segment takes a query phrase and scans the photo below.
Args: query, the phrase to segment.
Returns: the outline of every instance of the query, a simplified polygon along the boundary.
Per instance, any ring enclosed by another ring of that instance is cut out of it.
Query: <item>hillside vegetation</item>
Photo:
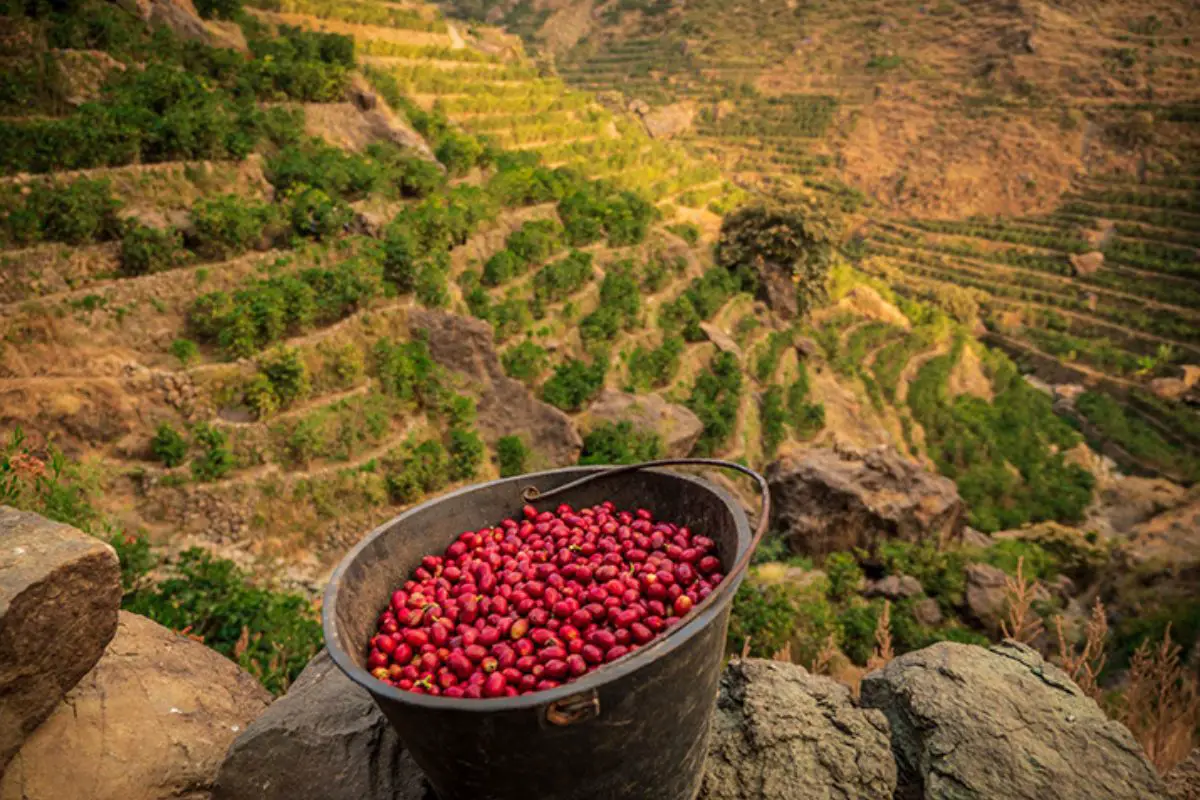
[[[1048,7],[903,6],[714,2],[519,3],[203,2],[182,35],[111,2],[83,0],[66,5],[2,4],[7,82],[0,98],[0,486],[0,502],[33,509],[113,541],[123,557],[127,607],[198,635],[282,691],[321,643],[309,597],[351,543],[401,509],[457,485],[570,464],[628,463],[678,453],[734,459],[757,468],[819,448],[889,446],[955,482],[976,536],[1040,525],[1091,525],[1118,479],[1089,445],[1141,473],[1192,483],[1200,472],[1200,424],[1193,404],[1200,310],[1200,179],[1188,14],[1164,9],[1151,25],[1097,11],[1074,78],[1042,67],[1073,20]],[[1014,574],[1027,556],[1041,580],[1102,574],[1071,562],[1078,553],[1003,539],[946,552],[902,542],[876,553],[838,552],[818,565],[770,544],[758,558],[828,575],[801,599],[753,581],[739,597],[734,634],[758,638],[754,653],[775,654],[812,612],[794,656],[809,663],[827,642],[863,667],[885,604],[858,596],[860,578],[918,576],[943,619],[917,623],[913,602],[896,606],[897,645],[906,650],[937,640],[982,641],[962,599],[968,558]],[[1151,565],[1128,575],[1136,601],[1118,605],[1121,658],[1173,625],[1190,652],[1200,628],[1194,591],[1160,592]],[[1001,148],[965,181],[954,172],[1018,130],[1047,130],[1050,154],[1016,179],[1019,146]],[[1094,81],[1098,52],[1132,36],[1111,80]],[[688,121],[667,137],[653,115],[666,111]],[[983,39],[999,42],[961,62],[952,57]],[[1137,97],[1146,80],[1163,87],[1151,102]],[[911,130],[890,127],[897,114],[917,120]]]

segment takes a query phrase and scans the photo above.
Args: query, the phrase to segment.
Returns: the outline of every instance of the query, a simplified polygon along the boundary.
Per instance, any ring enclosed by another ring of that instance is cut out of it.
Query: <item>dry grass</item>
[[[890,620],[890,602],[885,600],[883,609],[878,618],[875,633],[876,645],[872,654],[867,663],[867,670],[872,671],[881,668],[890,662],[895,656],[892,640]]]
[[[1169,624],[1164,638],[1156,647],[1146,640],[1133,655],[1129,671],[1127,688],[1124,693],[1118,714],[1119,720],[1129,728],[1146,752],[1147,756],[1162,774],[1187,757],[1196,743],[1196,731],[1200,721],[1200,691],[1195,674],[1188,671],[1180,661],[1181,646],[1172,642]]]
[[[1023,573],[1023,556],[1018,558],[1016,577],[1006,577],[1006,602],[1008,609],[1008,619],[1001,621],[1001,629],[1005,637],[1029,645],[1039,636],[1043,629],[1042,621],[1032,608],[1035,597],[1036,580],[1026,580]]]
[[[812,674],[829,674],[832,662],[840,653],[834,633],[830,633],[824,643],[821,649],[816,655],[810,665],[809,670]]]
[[[1098,685],[1098,678],[1106,662],[1105,644],[1108,628],[1105,609],[1098,597],[1093,607],[1091,616],[1085,627],[1085,636],[1082,648],[1069,643],[1063,629],[1063,621],[1061,616],[1055,616],[1055,629],[1058,645],[1060,665],[1083,691],[1089,696],[1099,701],[1102,693]]]

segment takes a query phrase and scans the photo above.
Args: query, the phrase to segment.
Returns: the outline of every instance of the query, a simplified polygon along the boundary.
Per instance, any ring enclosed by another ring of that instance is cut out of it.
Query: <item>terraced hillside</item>
[[[966,323],[979,311],[988,339],[1052,384],[1085,385],[1089,392],[1076,404],[1072,388],[1059,401],[1094,442],[1131,469],[1190,481],[1196,476],[1197,412],[1185,402],[1199,358],[1196,137],[1200,19],[1187,3],[1091,4],[1086,10],[1037,3],[921,6],[869,3],[827,5],[761,2],[750,8],[698,0],[682,4],[626,3],[446,4],[458,15],[486,14],[523,34],[571,85],[614,94],[615,104],[637,109],[650,130],[663,113],[687,121],[674,137],[746,189],[770,195],[816,194],[849,213],[858,229],[851,253],[861,268],[910,296],[931,299]]]
[[[715,170],[675,146],[651,141],[631,120],[537,72],[514,41],[495,30],[456,31],[432,6],[290,4],[251,11],[236,29],[249,40],[243,52],[219,46],[236,26],[209,20],[210,42],[187,43],[102,2],[69,14],[26,18],[5,58],[25,70],[6,102],[0,295],[4,343],[0,357],[0,426],[23,436],[9,450],[53,445],[79,463],[104,514],[169,546],[214,545],[264,570],[275,557],[302,579],[315,579],[350,541],[403,505],[458,481],[576,461],[582,444],[574,429],[602,428],[583,456],[607,461],[612,447],[663,447],[580,417],[603,387],[660,390],[685,401],[715,348],[695,326],[719,312],[737,289],[700,246],[714,237],[721,206],[737,199]],[[78,98],[34,68],[26,51],[31,40],[50,69],[70,58],[84,58],[96,71]],[[728,430],[705,444],[710,451],[743,452]],[[680,308],[664,333],[654,324],[660,308]],[[771,327],[761,324],[738,338],[751,346]],[[735,391],[733,411],[753,408],[753,400]],[[745,296],[733,321],[754,313]],[[706,420],[730,425],[724,406]],[[698,310],[682,296],[692,282]],[[27,114],[34,100],[47,113]]]

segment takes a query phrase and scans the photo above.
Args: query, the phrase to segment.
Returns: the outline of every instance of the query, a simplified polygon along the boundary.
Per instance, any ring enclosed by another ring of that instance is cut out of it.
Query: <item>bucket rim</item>
[[[406,691],[384,684],[355,663],[341,642],[336,619],[337,597],[343,576],[366,548],[396,525],[426,509],[487,487],[573,472],[580,476],[609,469],[613,465],[587,465],[547,470],[472,484],[415,505],[377,526],[347,552],[332,573],[322,596],[322,626],[326,649],[337,667],[356,684],[365,689],[376,699],[436,710],[488,713],[537,709],[555,702],[594,690],[627,676],[681,646],[709,624],[723,609],[722,597],[729,595],[729,603],[745,576],[747,567],[727,574],[719,586],[690,614],[688,619],[646,647],[640,648],[575,680],[555,688],[512,697],[494,698],[450,698]],[[654,472],[692,483],[716,495],[731,513],[737,535],[738,551],[731,555],[731,564],[736,565],[746,549],[753,545],[754,537],[747,514],[738,501],[725,489],[700,477],[661,468],[647,468],[643,472]]]

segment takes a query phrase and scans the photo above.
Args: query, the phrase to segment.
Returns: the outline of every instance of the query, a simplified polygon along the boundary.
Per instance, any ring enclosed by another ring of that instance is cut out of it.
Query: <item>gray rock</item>
[[[889,447],[862,451],[843,448],[807,450],[798,458],[787,458],[770,464],[766,473],[772,493],[772,527],[790,538],[794,552],[817,556],[861,547],[870,551],[881,540],[899,540],[917,543],[926,541],[941,545],[956,537],[964,519],[965,507],[952,480],[931,473]]]
[[[882,597],[893,601],[921,595],[924,591],[922,585],[916,578],[906,575],[890,575],[879,580],[868,583],[864,591],[865,595],[869,597]]]
[[[699,800],[799,800],[835,798],[842,800],[870,799],[891,800],[898,775],[889,744],[888,723],[881,712],[857,708],[848,689],[829,678],[811,675],[804,668],[788,663],[755,659],[731,662],[722,677],[720,697],[713,721],[707,770]]]
[[[1200,800],[1200,747],[1192,750],[1189,757],[1172,768],[1164,777],[1168,796],[1173,800]]]
[[[998,568],[984,563],[973,563],[966,567],[965,603],[968,611],[975,621],[994,632],[999,630],[999,624],[1006,610],[1006,574]]]
[[[239,731],[267,708],[272,697],[256,679],[219,653],[141,616],[120,611],[119,630],[97,664],[59,703],[50,717],[27,739],[0,781],[0,797],[4,800],[62,800],[69,797],[93,800],[206,800],[224,753]]]
[[[731,337],[714,324],[707,322],[702,322],[698,325],[709,341],[713,343],[720,351],[734,355],[740,362],[743,358],[743,354],[741,349]]]
[[[913,604],[912,609],[912,613],[915,620],[922,625],[929,627],[935,627],[941,624],[943,620],[943,616],[938,602],[932,598],[922,598]]]
[[[899,769],[898,797],[928,800],[1044,800],[1049,797],[1058,800],[1150,800],[1164,797],[1161,780],[1128,730],[1111,719],[1062,672],[1031,648],[1009,641],[989,649],[945,642],[898,657],[881,670],[867,675],[862,684],[862,705],[883,710],[891,725],[892,746]]]
[[[117,555],[109,545],[72,527],[0,505],[0,712],[0,774],[27,736],[50,715],[66,693],[97,663],[116,631],[122,593]]]
[[[427,790],[421,773],[368,693],[345,676],[324,651],[312,660],[289,691],[256,720],[233,743],[219,771],[212,795],[213,800],[424,800]]]
[[[820,355],[824,352],[821,347],[814,339],[807,337],[799,337],[795,342],[794,346],[799,357],[804,360]]]
[[[668,457],[685,457],[691,452],[703,430],[703,423],[691,410],[681,405],[670,403],[657,394],[636,395],[614,390],[604,390],[588,410],[581,424],[586,427],[593,427],[602,423],[616,423],[627,421],[640,430],[657,434],[663,445],[664,455]]]

